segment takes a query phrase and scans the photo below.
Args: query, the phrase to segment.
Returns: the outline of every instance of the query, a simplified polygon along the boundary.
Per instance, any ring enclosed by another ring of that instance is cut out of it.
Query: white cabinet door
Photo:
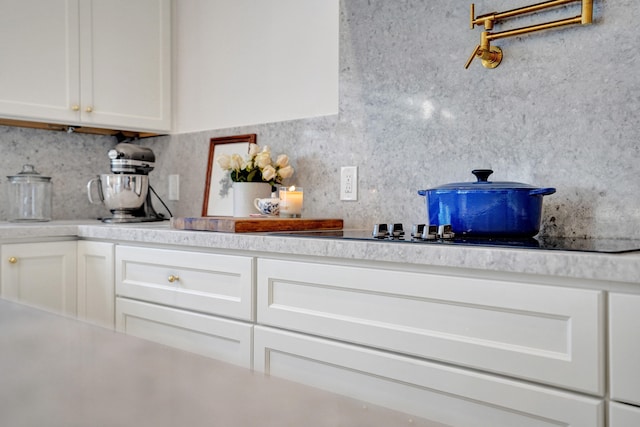
[[[609,327],[609,337],[610,341],[609,354],[611,399],[640,406],[640,295],[633,294],[611,293],[609,297],[609,312],[610,316]]]
[[[12,119],[90,127],[137,131],[168,132],[171,128],[171,100],[170,91],[171,49],[170,22],[171,0],[7,0],[0,2],[0,56],[2,63],[0,70],[0,117]]]
[[[604,427],[604,401],[600,399],[473,371],[402,355],[262,326],[255,326],[254,331],[254,370],[313,386],[456,427]]]
[[[248,368],[252,368],[252,340],[253,324],[219,318],[213,316],[122,298],[116,298],[116,329],[121,332],[216,359]]]
[[[115,295],[114,272],[114,244],[105,242],[79,241],[77,257],[77,297],[78,319],[112,329],[115,325]]]
[[[3,0],[0,4],[0,57],[2,61],[0,68],[0,116],[8,118],[67,123],[77,122],[80,117],[78,111],[73,111],[72,106],[80,102],[80,87],[78,11],[78,0]]]
[[[171,130],[170,104],[170,81],[171,57],[170,20],[171,0],[93,0],[80,2],[81,112],[81,122],[87,126],[105,127],[132,130],[167,131]]]
[[[257,274],[257,319],[259,323],[474,368],[604,396],[604,302],[603,292],[517,282],[499,278],[480,278],[277,260],[259,258]]]
[[[6,244],[2,245],[1,250],[2,267],[1,274],[2,296],[7,299],[16,300],[31,305],[56,312],[76,316],[76,241],[70,241],[56,242]]]

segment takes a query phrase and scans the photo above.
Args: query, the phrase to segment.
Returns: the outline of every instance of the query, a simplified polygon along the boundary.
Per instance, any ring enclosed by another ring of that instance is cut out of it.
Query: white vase
[[[247,217],[252,214],[256,214],[260,213],[255,209],[254,200],[257,198],[268,198],[271,194],[271,185],[263,182],[233,182],[233,217]]]

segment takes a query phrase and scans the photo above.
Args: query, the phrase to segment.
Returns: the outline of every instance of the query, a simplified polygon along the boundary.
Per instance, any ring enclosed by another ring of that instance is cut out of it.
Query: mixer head
[[[110,158],[111,170],[114,173],[137,174],[146,175],[155,168],[155,155],[151,149],[137,145],[128,143],[120,143],[108,152],[108,157]]]

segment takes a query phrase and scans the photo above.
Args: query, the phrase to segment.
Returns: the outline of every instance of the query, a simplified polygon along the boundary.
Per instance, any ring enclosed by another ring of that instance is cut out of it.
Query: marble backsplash
[[[346,227],[370,227],[374,222],[402,221],[406,224],[425,221],[425,203],[416,191],[450,182],[473,181],[472,168],[492,168],[495,181],[516,181],[557,189],[556,194],[544,197],[543,234],[569,236],[640,238],[640,131],[636,122],[640,116],[640,83],[636,71],[640,66],[640,36],[634,23],[640,18],[640,7],[633,0],[594,1],[594,25],[567,28],[496,41],[506,54],[500,67],[490,71],[475,61],[467,71],[462,67],[479,40],[481,29],[469,30],[469,3],[444,0],[424,1],[344,0],[341,4],[340,102],[338,115],[145,139],[141,143],[154,149],[158,161],[150,182],[167,202],[167,174],[180,174],[180,201],[167,203],[176,216],[197,216],[201,213],[210,137],[256,132],[259,144],[270,145],[275,153],[289,153],[297,172],[291,182],[304,187],[306,216],[344,218]],[[109,172],[106,152],[116,142],[111,138],[0,127],[0,146],[5,154],[0,160],[3,175],[17,172],[26,158],[54,178],[54,216],[58,218],[87,218],[104,213],[87,202],[84,187],[93,174]],[[358,201],[339,201],[339,167],[358,165]],[[510,9],[530,4],[526,2],[476,0],[476,13]],[[547,21],[579,14],[579,2],[528,18]],[[7,212],[2,202],[0,220]],[[78,163],[77,170],[63,166]],[[517,19],[514,26],[529,21]],[[506,24],[495,31],[513,27]]]
[[[9,213],[8,207],[9,201],[7,187],[10,181],[6,178],[21,172],[23,164],[32,164],[41,175],[51,177],[52,185],[52,219],[81,219],[96,218],[109,213],[100,205],[91,205],[88,200],[86,186],[89,180],[101,173],[109,173],[109,160],[106,152],[117,143],[113,137],[82,134],[69,134],[62,132],[0,126],[0,208],[0,221],[6,221]]]

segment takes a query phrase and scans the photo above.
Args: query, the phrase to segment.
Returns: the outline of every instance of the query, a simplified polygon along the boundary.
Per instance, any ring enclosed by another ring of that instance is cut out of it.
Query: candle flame
[[[288,188],[288,191],[295,191],[296,187],[292,185],[292,186]]]

